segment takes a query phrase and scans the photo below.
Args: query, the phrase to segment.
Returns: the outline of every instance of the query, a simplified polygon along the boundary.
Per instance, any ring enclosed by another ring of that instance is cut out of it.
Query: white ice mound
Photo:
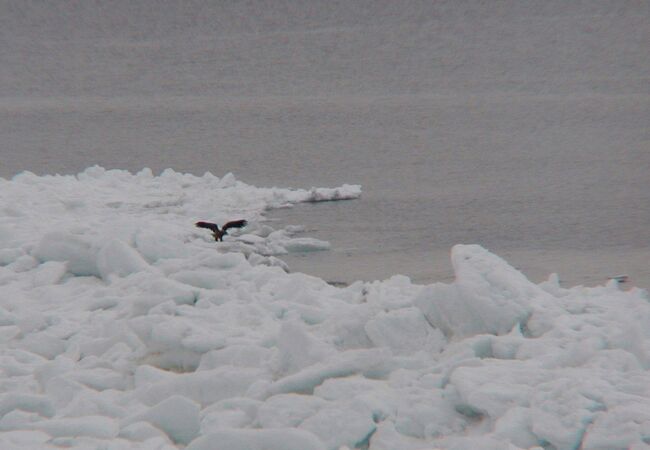
[[[97,250],[93,248],[91,244],[79,237],[65,232],[52,232],[44,235],[33,250],[33,256],[42,262],[55,261],[66,262],[68,271],[77,276],[99,276],[100,274],[97,265]]]
[[[422,350],[430,354],[439,352],[445,344],[445,337],[438,329],[432,328],[418,308],[412,307],[395,310],[386,313],[381,312],[374,318],[368,321],[364,328],[370,340],[378,347],[387,347],[399,354],[411,354]]]
[[[186,445],[194,439],[199,433],[199,414],[200,408],[198,404],[185,397],[174,395],[145,411],[125,419],[122,424],[123,427],[142,421],[147,422],[166,432],[167,434],[174,442]]]
[[[149,265],[137,251],[122,241],[114,239],[106,243],[100,250],[97,257],[97,266],[100,276],[105,279],[112,275],[122,277],[148,269]]]
[[[505,261],[478,245],[457,245],[452,248],[451,257],[456,279],[452,285],[435,284],[425,288],[415,302],[425,314],[430,323],[441,330],[448,336],[467,336],[483,333],[501,334],[509,332],[515,324],[525,322],[531,313],[533,302],[543,302],[548,295]]]

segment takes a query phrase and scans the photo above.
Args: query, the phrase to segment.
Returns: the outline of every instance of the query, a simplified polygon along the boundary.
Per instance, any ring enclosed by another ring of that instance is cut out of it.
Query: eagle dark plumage
[[[241,228],[247,225],[248,221],[241,219],[240,220],[230,221],[224,224],[221,230],[218,225],[213,223],[201,221],[197,222],[195,225],[200,228],[205,228],[211,230],[216,241],[222,241],[224,235],[228,234],[227,230],[231,228]]]

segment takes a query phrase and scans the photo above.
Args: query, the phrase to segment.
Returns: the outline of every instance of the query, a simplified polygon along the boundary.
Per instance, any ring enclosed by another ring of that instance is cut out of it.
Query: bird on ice
[[[224,224],[221,230],[218,225],[213,223],[201,221],[197,222],[195,225],[200,228],[205,228],[211,230],[214,237],[216,241],[223,241],[223,236],[228,234],[227,230],[231,228],[241,228],[247,225],[248,221],[241,219],[240,220],[230,221]]]

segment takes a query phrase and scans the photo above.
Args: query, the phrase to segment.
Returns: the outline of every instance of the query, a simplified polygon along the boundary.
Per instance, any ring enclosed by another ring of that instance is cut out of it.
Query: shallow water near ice
[[[308,2],[293,8],[184,2],[181,9],[122,5],[118,8],[24,5],[2,8],[3,43],[0,53],[0,176],[9,177],[24,169],[39,173],[76,173],[94,164],[137,171],[149,166],[157,173],[168,167],[200,175],[207,170],[220,177],[230,171],[251,185],[305,187],[361,183],[364,195],[356,202],[308,205],[267,213],[271,225],[305,225],[307,234],[332,243],[331,251],[286,257],[290,267],[336,282],[382,279],[399,272],[421,283],[451,279],[448,252],[455,243],[478,243],[505,257],[537,282],[556,271],[565,285],[603,283],[608,277],[628,273],[631,284],[650,287],[650,175],[648,121],[650,117],[648,4],[598,1],[583,5],[564,2],[502,2],[497,9],[483,3],[420,2],[397,6],[394,2],[375,2],[326,8]]]

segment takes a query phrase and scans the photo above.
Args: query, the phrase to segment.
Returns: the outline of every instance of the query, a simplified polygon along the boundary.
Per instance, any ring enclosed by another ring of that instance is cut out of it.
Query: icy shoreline
[[[340,449],[401,450],[541,447],[563,449],[647,448],[650,439],[649,304],[645,290],[620,291],[615,280],[600,288],[561,288],[553,276],[537,286],[503,260],[477,245],[457,245],[451,250],[455,282],[419,286],[402,276],[340,288],[301,273],[286,273],[276,256],[285,252],[327,249],[327,242],[292,236],[292,230],[273,230],[260,221],[265,210],[301,202],[352,199],[362,194],[359,185],[303,190],[253,187],[237,181],[233,175],[197,177],[168,170],[156,177],[147,169],[136,174],[93,167],[75,176],[37,176],[26,172],[9,180],[0,179],[0,342],[0,441],[2,448],[18,448],[203,449]],[[192,227],[195,220],[223,221],[246,217],[252,225],[222,244],[212,242],[209,234]]]

